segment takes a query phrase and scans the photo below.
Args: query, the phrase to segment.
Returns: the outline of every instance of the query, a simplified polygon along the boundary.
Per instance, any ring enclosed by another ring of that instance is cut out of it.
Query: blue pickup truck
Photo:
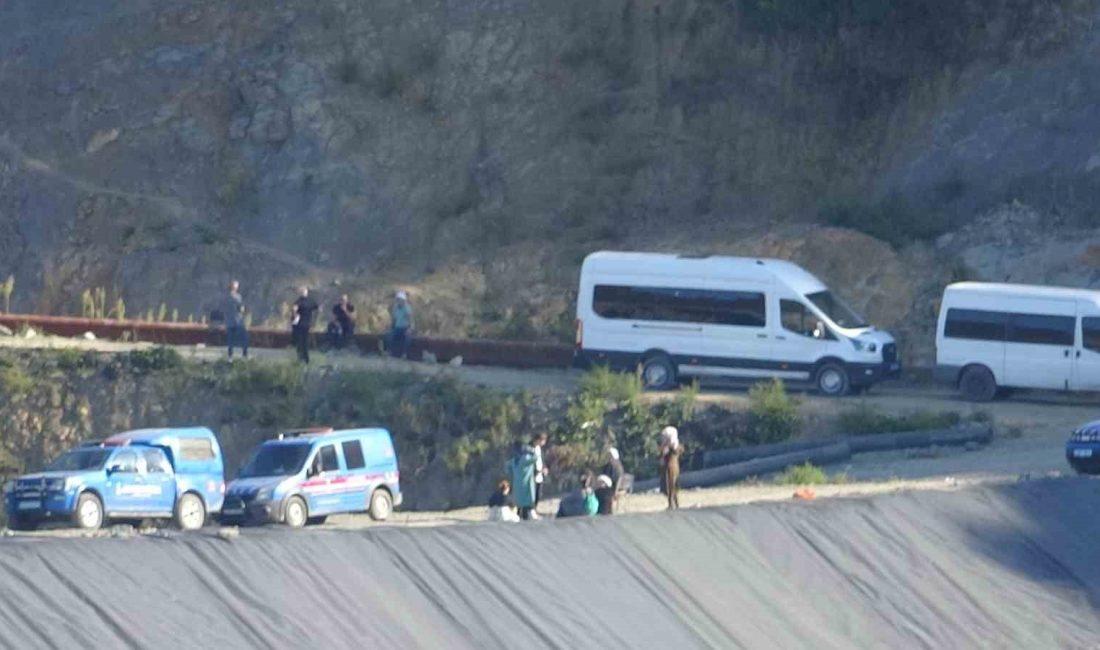
[[[203,526],[209,514],[217,514],[222,507],[225,489],[222,451],[215,435],[205,427],[136,430],[117,434],[103,440],[91,441],[67,452],[48,465],[42,472],[21,476],[4,486],[4,501],[9,529],[32,530],[42,523],[52,521],[67,521],[82,529],[97,529],[110,519],[173,519],[182,530],[193,530]]]

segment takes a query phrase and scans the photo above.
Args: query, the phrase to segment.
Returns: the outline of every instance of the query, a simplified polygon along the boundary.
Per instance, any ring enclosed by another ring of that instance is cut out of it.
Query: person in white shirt
[[[532,514],[533,518],[538,519],[537,509],[541,496],[544,479],[548,472],[543,459],[543,448],[548,441],[548,437],[546,433],[540,433],[533,438],[531,444],[536,458],[535,473],[535,505]]]

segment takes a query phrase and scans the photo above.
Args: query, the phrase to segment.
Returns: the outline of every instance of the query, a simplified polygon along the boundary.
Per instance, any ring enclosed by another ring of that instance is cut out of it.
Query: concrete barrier
[[[993,429],[987,425],[947,429],[847,436],[824,439],[788,442],[713,451],[704,456],[705,469],[683,472],[680,481],[683,488],[714,486],[780,471],[790,466],[808,462],[818,465],[840,462],[848,459],[852,454],[937,446],[950,446],[971,443],[988,443],[992,440]],[[636,482],[634,491],[646,491],[659,488],[659,478]],[[707,458],[736,458],[741,460],[723,465],[706,466]]]

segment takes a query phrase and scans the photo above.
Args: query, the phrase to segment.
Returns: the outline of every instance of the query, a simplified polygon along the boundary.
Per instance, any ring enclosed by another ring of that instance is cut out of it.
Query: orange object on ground
[[[808,488],[800,488],[794,492],[793,498],[797,499],[808,500],[812,500],[816,499],[816,493],[812,489]]]

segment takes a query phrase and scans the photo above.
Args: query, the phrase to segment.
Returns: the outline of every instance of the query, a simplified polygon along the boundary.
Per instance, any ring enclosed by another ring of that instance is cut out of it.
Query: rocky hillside
[[[1100,203],[1096,174],[1100,133],[1095,0],[834,0],[539,1],[533,0],[245,0],[239,1],[10,0],[0,4],[0,277],[15,275],[14,310],[79,314],[81,293],[96,286],[122,298],[131,316],[165,305],[183,315],[207,311],[229,276],[240,277],[257,320],[275,319],[299,282],[318,287],[326,300],[346,290],[368,311],[368,326],[381,326],[385,296],[395,285],[412,289],[422,331],[441,334],[552,338],[569,336],[572,285],[583,254],[597,248],[705,250],[791,257],[834,284],[877,322],[900,331],[909,363],[928,361],[928,316],[942,283],[960,276],[1096,283],[1090,234]],[[1025,253],[1029,264],[1005,268]]]

